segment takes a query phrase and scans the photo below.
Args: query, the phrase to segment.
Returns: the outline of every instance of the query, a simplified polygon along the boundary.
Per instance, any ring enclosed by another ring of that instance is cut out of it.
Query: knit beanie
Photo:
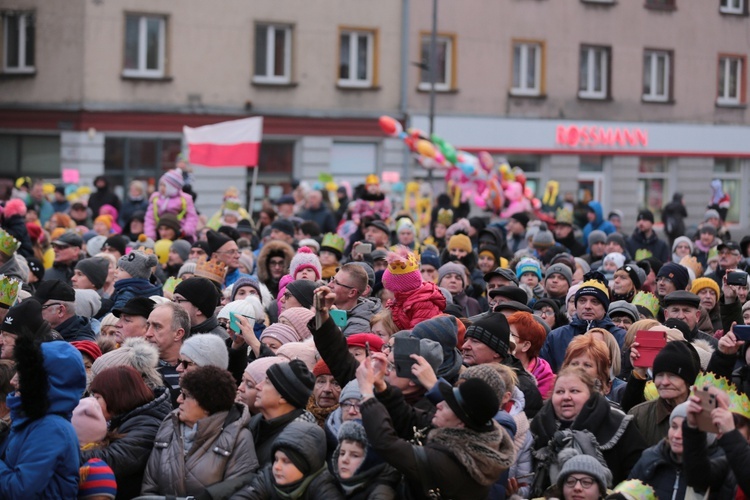
[[[601,492],[605,492],[612,481],[612,472],[596,458],[590,455],[580,454],[574,456],[565,462],[561,470],[557,480],[557,486],[561,492],[563,485],[569,476],[576,473],[587,475],[595,479]]]
[[[198,366],[214,366],[223,369],[227,369],[229,361],[227,348],[224,342],[219,336],[212,333],[191,335],[182,345],[180,349],[180,355],[184,355],[194,362]]]
[[[206,278],[195,276],[182,281],[174,288],[174,294],[182,295],[186,299],[200,311],[207,319],[213,316],[216,308],[220,301],[221,295],[212,281]]]
[[[101,308],[101,297],[95,290],[87,289],[75,289],[75,311],[76,315],[87,318],[93,317]]]
[[[625,262],[625,256],[618,252],[613,252],[606,255],[603,260],[602,265],[604,265],[610,262],[614,263],[617,269],[621,268]]]
[[[179,269],[177,277],[182,278],[186,274],[190,274],[194,275],[196,270],[196,262],[192,261],[188,261],[183,264]]]
[[[310,341],[305,341],[301,342],[290,342],[280,346],[275,355],[283,360],[287,360],[289,361],[297,359],[303,361],[310,371],[313,370],[318,360],[318,354],[314,342]]]
[[[504,357],[508,354],[510,339],[510,329],[506,318],[504,314],[497,312],[492,312],[474,323],[466,329],[464,338],[473,338],[481,342],[497,353]]]
[[[112,248],[122,255],[126,254],[127,243],[126,239],[120,235],[112,235],[106,239],[102,247],[102,249]]]
[[[690,253],[692,253],[694,249],[694,244],[692,240],[686,236],[680,236],[674,240],[672,247],[672,252],[674,253],[676,249],[679,244],[683,243],[687,244],[690,248]]]
[[[687,418],[687,409],[689,405],[688,400],[674,407],[671,413],[669,419],[670,425],[674,419],[678,417]]]
[[[580,288],[581,287],[581,283],[580,283],[570,287],[567,294],[566,295],[565,306],[567,309],[567,305],[570,300],[570,298],[574,296]]]
[[[96,399],[92,397],[87,397],[80,400],[73,412],[71,421],[81,446],[92,443],[99,443],[106,437],[107,431],[107,423],[105,419],[100,405]]]
[[[697,376],[700,371],[700,359],[694,347],[686,341],[675,341],[667,343],[655,357],[652,371],[655,377],[660,373],[669,372],[683,379],[688,387],[693,385]]]
[[[271,229],[274,229],[283,233],[291,237],[295,237],[295,229],[294,224],[291,220],[280,218],[274,221],[271,225]]]
[[[397,220],[396,225],[396,233],[397,233],[404,229],[409,230],[414,236],[418,235],[414,224],[409,217],[402,217]]]
[[[332,375],[330,369],[323,359],[320,359],[315,365],[312,371],[313,376],[317,379],[318,376],[323,375]]]
[[[456,262],[449,262],[439,267],[438,272],[438,286],[446,275],[451,274],[456,274],[461,278],[464,288],[466,287],[466,269],[464,265]]]
[[[592,230],[588,237],[588,246],[590,247],[597,243],[606,243],[607,237],[606,233],[600,230]]]
[[[354,399],[358,401],[362,398],[361,392],[358,383],[357,379],[353,379],[347,383],[342,390],[339,397],[339,403],[342,403],[350,399]]]
[[[262,294],[260,284],[256,278],[252,277],[244,277],[239,279],[232,285],[231,292],[231,300],[234,301],[237,294],[240,289],[244,287],[249,286],[255,289],[259,298]]]
[[[625,239],[622,234],[615,232],[616,233],[609,234],[607,237],[606,243],[608,244],[610,243],[614,243],[618,245],[625,251],[626,247]]]
[[[190,243],[185,240],[179,239],[172,242],[170,250],[175,252],[183,261],[186,261],[189,257],[191,247]]]
[[[267,371],[272,365],[286,362],[286,360],[277,356],[268,356],[259,358],[249,363],[248,364],[244,371],[252,380],[256,385],[265,380]]]
[[[247,318],[250,322],[250,326],[254,326],[256,315],[256,309],[252,302],[246,298],[230,302],[223,307],[217,314],[217,319],[230,319],[230,313],[234,313]]]
[[[112,469],[103,460],[96,458],[91,458],[79,470],[78,499],[115,499],[117,492],[117,483],[115,475]]]
[[[313,297],[315,289],[318,288],[317,283],[309,280],[296,280],[291,282],[287,285],[286,290],[300,303],[302,307],[310,309],[313,305]]]
[[[99,257],[92,257],[81,260],[76,264],[75,269],[81,271],[98,290],[103,287],[108,276],[109,270],[109,262],[107,259]]]
[[[338,443],[345,441],[343,440],[352,441],[358,443],[364,448],[366,449],[368,445],[368,441],[366,432],[363,426],[359,421],[351,420],[342,423],[338,433]],[[334,455],[338,455],[335,452]]]
[[[558,263],[552,265],[548,267],[545,273],[546,278],[548,278],[554,274],[558,274],[562,276],[567,282],[569,286],[572,284],[573,275],[569,267],[564,264]]]
[[[443,353],[443,362],[437,371],[437,375],[446,379],[454,377],[457,373],[457,369],[460,365],[462,360],[460,353],[456,350],[458,334],[457,320],[454,316],[446,315],[441,315],[418,323],[412,330],[411,336],[420,339],[426,338],[434,341],[441,345]]]
[[[677,290],[685,290],[689,282],[689,274],[686,268],[676,263],[670,262],[663,265],[659,271],[656,277],[664,277],[671,280]]]
[[[594,279],[590,279],[580,284],[580,287],[575,294],[575,303],[577,304],[579,298],[585,295],[593,296],[601,303],[605,310],[608,310],[610,303],[608,287],[600,281]]]
[[[222,233],[213,230],[209,230],[206,234],[206,238],[208,243],[209,251],[207,252],[209,256],[219,249],[225,244],[233,240],[229,237]]]
[[[314,312],[307,308],[299,307],[292,307],[284,310],[279,316],[279,322],[288,323],[296,332],[299,337],[303,340],[312,337],[312,335],[308,327],[308,323],[315,316]]]
[[[548,229],[545,223],[540,223],[538,231],[534,235],[532,239],[532,246],[536,248],[548,248],[554,245],[555,241],[554,236]]]
[[[382,277],[383,287],[395,293],[415,292],[422,284],[422,279],[419,267],[419,263],[415,255],[407,250],[406,247],[399,246],[396,252],[389,252],[387,258],[388,266],[385,270]]]
[[[283,363],[275,364],[269,367],[266,373],[269,380],[282,397],[290,404],[295,407],[301,409],[305,408],[312,393],[314,387],[315,379],[305,364],[305,363],[299,360],[293,360],[287,363]]]
[[[608,314],[611,318],[615,316],[627,316],[634,322],[638,321],[640,317],[638,310],[636,306],[624,300],[617,300],[619,301],[612,302],[608,308]]]
[[[102,356],[101,350],[99,346],[96,342],[88,340],[84,340],[80,341],[76,341],[70,342],[82,355],[84,354],[90,357],[92,363]]]
[[[471,253],[473,249],[471,241],[469,237],[463,234],[455,234],[449,239],[447,247],[449,251],[453,249],[457,249],[465,251],[468,253]]]
[[[322,269],[318,256],[309,247],[303,246],[297,252],[290,262],[289,273],[293,279],[297,279],[296,274],[304,269],[311,269],[314,271],[316,280],[321,279]]]
[[[499,374],[497,370],[488,364],[479,364],[465,369],[458,378],[459,381],[463,380],[476,379],[482,380],[492,388],[500,401],[507,391],[507,389],[504,380]]]
[[[618,269],[618,271],[623,271],[627,273],[629,278],[632,282],[636,290],[640,290],[640,289],[645,282],[647,278],[645,271],[637,265],[627,264]]]
[[[115,326],[119,320],[114,314],[110,312],[106,315],[100,320],[100,326],[102,327]]]
[[[177,168],[167,172],[160,178],[159,183],[164,183],[167,189],[166,195],[171,198],[177,196],[184,186],[183,174],[181,169]]]
[[[439,256],[433,252],[423,252],[420,257],[421,264],[426,265],[430,265],[437,269],[441,268]]]
[[[537,275],[540,281],[542,280],[542,276],[541,265],[537,260],[529,258],[520,260],[516,267],[516,275],[519,280],[525,273],[531,272]]]
[[[49,300],[56,300],[64,302],[75,302],[75,290],[68,284],[59,280],[47,280],[41,282],[38,286],[33,296],[42,304]]]
[[[3,321],[0,325],[0,330],[12,334],[19,334],[23,325],[34,333],[38,331],[46,321],[42,317],[42,308],[41,303],[37,300],[26,300],[17,303],[9,308]]]
[[[128,254],[121,257],[118,262],[118,266],[124,270],[134,278],[148,280],[152,273],[151,269],[158,264],[158,259],[156,255],[152,254],[147,254],[137,250],[133,250]]]
[[[438,387],[446,402],[456,415],[468,428],[478,432],[488,432],[494,429],[494,422],[493,418],[500,408],[500,402],[495,390],[482,380],[478,378],[470,378],[459,386],[454,388],[444,381],[440,382]]]
[[[93,363],[91,371],[94,378],[105,369],[120,366],[130,366],[137,370],[144,377],[144,381],[151,387],[158,387],[163,385],[163,381],[157,369],[159,361],[159,352],[156,346],[148,342],[143,337],[127,338],[121,347],[108,352],[100,357]]]
[[[721,293],[720,289],[718,285],[713,279],[709,278],[699,278],[694,280],[691,288],[691,292],[697,295],[699,291],[703,289],[708,288],[714,291],[716,295],[717,300],[721,297]]]
[[[105,224],[108,230],[111,230],[113,221],[112,216],[107,214],[103,214],[105,215],[101,215],[97,216],[94,220],[94,224],[95,223],[99,222]]]
[[[36,277],[38,281],[42,281],[44,277],[45,271],[46,271],[43,264],[41,260],[35,257],[31,257],[27,259],[27,264],[29,268],[30,273]]]
[[[274,323],[264,329],[260,336],[261,341],[266,338],[271,338],[276,340],[282,344],[282,345],[291,342],[299,342],[301,339],[297,333],[292,327],[282,323]]]

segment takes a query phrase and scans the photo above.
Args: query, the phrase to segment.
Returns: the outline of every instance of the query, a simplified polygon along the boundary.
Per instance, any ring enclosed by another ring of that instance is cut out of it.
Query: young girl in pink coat
[[[165,214],[170,213],[176,216],[179,221],[185,239],[194,240],[198,221],[198,216],[194,206],[192,196],[181,191],[184,184],[182,170],[178,168],[167,172],[159,179],[159,189],[150,197],[144,222],[144,233],[154,240],[158,240],[157,229],[161,217]]]

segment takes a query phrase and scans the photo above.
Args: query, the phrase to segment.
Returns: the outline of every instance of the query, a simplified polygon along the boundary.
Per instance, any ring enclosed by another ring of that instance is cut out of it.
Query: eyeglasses
[[[284,267],[284,262],[283,260],[281,261],[269,261],[268,266],[271,267]]]
[[[658,277],[657,277],[655,281],[658,283],[658,282],[665,281],[671,283],[672,283],[672,280],[669,278],[662,276]]]
[[[178,359],[178,365],[181,365],[183,369],[187,369],[192,366],[195,366],[196,364],[195,362],[182,359]],[[184,391],[183,390],[183,394],[186,398],[190,396],[185,395]]]
[[[741,254],[737,251],[729,250],[721,250],[723,251],[719,251],[718,254],[719,256],[723,256],[730,255],[738,256]]]
[[[541,310],[535,310],[533,313],[536,315],[543,317],[552,316],[554,315],[554,311],[551,309],[543,309]]]
[[[581,485],[584,489],[587,489],[594,485],[595,481],[592,477],[584,477],[576,478],[578,477],[569,476],[565,481],[565,485],[570,488],[574,488],[579,481]]]
[[[49,303],[51,304],[46,304],[41,306],[41,309],[44,310],[50,307],[55,306],[61,306],[65,304],[59,303]]]
[[[340,403],[340,407],[345,411],[350,411],[351,409],[355,409],[359,412],[361,408],[361,404],[360,403],[356,403],[344,402],[345,403]]]
[[[52,244],[53,249],[62,250],[72,247],[69,245],[54,243],[55,244]]]
[[[393,346],[387,343],[386,343],[382,345],[381,352],[388,354],[389,353],[393,350]]]
[[[355,289],[355,287],[344,284],[340,282],[339,282],[335,277],[331,279],[331,283],[332,283],[337,286],[341,286],[348,289]]]

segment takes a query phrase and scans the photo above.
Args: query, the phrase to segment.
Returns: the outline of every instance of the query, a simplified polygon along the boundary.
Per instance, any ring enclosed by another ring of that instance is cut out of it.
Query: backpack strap
[[[427,498],[434,499],[441,499],[442,496],[438,487],[431,488],[430,485],[436,485],[433,470],[429,465],[426,452],[423,446],[412,446],[413,450],[420,482],[423,492]]]

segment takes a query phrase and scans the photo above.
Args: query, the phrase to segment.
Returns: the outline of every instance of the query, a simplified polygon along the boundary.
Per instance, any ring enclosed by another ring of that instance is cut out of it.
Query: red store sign
[[[611,127],[568,125],[557,125],[556,130],[556,145],[572,148],[602,148],[606,147],[627,148],[644,148],[648,146],[648,131],[641,128]]]

